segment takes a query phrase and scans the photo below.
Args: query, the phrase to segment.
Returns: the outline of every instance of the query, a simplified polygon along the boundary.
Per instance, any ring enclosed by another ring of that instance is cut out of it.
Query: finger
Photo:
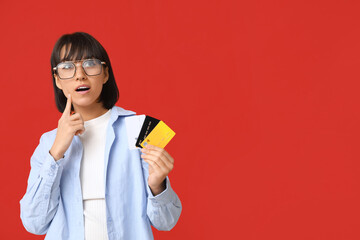
[[[82,117],[80,113],[74,113],[74,114],[70,116],[69,120],[72,121],[79,120],[83,121]]]
[[[80,119],[76,120],[74,120],[70,121],[70,125],[73,126],[79,125],[83,125],[83,121]]]
[[[74,127],[75,135],[83,134],[85,132],[85,128],[84,128],[83,124],[79,124],[75,126]]]
[[[77,135],[81,135],[85,132],[82,130],[78,130],[75,134],[75,135],[79,136]]]
[[[149,160],[157,164],[163,173],[164,172],[168,172],[172,170],[172,168],[171,163],[169,167],[166,163],[165,165],[165,163],[162,159],[157,156],[146,154],[147,155],[142,155],[142,158],[148,160]]]
[[[68,117],[70,115],[71,107],[71,102],[72,104],[71,98],[71,94],[68,94],[67,98],[67,102],[64,110],[63,115],[67,115]]]
[[[152,151],[151,151],[147,149],[142,149],[142,152],[147,155],[151,156],[156,159],[160,159],[158,160],[161,161],[168,167],[166,168],[172,169],[173,166],[173,162],[169,161],[171,160],[167,158],[162,152]]]
[[[158,156],[163,156],[169,161],[172,163],[174,163],[174,158],[172,158],[168,152],[164,149],[153,145],[149,145],[150,144],[146,145],[146,146],[145,150],[150,151],[148,152],[153,154],[157,153],[161,155]]]
[[[149,164],[149,168],[152,167],[153,171],[156,172],[162,172],[162,169],[153,161],[146,159],[143,160]]]
[[[149,150],[151,152],[153,151],[158,152],[162,154],[172,163],[174,163],[174,160],[171,156],[165,149],[152,145],[148,144],[149,145],[146,145],[145,149]]]

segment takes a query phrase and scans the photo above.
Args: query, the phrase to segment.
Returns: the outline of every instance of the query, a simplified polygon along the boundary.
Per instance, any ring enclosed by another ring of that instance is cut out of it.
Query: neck
[[[85,107],[79,106],[73,104],[74,109],[76,113],[80,113],[84,121],[87,121],[98,117],[104,114],[109,110],[105,108],[104,108],[102,104],[103,103],[99,103],[90,107],[90,106]]]

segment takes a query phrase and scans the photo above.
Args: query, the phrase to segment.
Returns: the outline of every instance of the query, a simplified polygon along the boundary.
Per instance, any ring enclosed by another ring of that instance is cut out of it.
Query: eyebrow
[[[74,60],[65,60],[61,61],[61,63],[66,62],[70,62],[74,63],[83,61],[88,60],[92,60],[97,58],[94,57],[92,58],[86,58],[78,60],[72,61]]]

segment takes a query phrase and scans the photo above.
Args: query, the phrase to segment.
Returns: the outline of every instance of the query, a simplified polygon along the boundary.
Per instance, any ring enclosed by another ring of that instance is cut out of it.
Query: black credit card
[[[156,126],[156,125],[161,121],[157,119],[149,116],[146,116],[146,117],[143,124],[139,134],[139,136],[136,143],[136,146],[142,148],[142,146],[140,145],[143,141]]]

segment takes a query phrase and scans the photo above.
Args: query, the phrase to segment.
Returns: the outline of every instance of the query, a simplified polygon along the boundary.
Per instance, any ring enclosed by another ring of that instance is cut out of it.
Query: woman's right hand
[[[64,154],[70,145],[74,136],[74,135],[81,134],[85,131],[84,125],[84,121],[79,113],[71,114],[71,95],[69,94],[67,99],[67,103],[64,111],[61,117],[58,122],[57,134],[53,145],[51,149],[50,148],[50,153],[56,161],[62,158]]]

